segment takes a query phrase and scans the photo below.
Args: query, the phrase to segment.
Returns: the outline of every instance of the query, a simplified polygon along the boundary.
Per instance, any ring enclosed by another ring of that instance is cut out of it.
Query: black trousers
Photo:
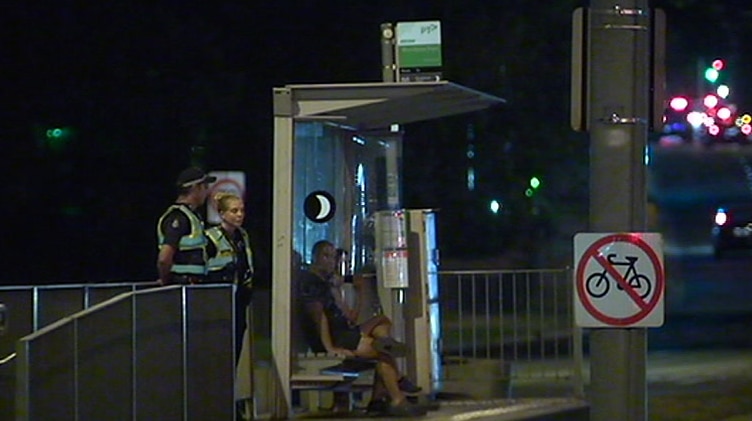
[[[244,332],[247,327],[247,310],[252,300],[252,290],[243,286],[237,286],[235,293],[235,360],[238,361],[242,349]],[[249,337],[251,337],[251,331],[249,331]]]

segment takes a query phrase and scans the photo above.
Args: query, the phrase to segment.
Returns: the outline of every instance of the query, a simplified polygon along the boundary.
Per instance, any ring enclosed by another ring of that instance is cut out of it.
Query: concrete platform
[[[461,401],[442,401],[438,410],[429,412],[426,416],[409,418],[430,421],[436,421],[440,420],[451,421],[486,420],[511,421],[515,420],[544,421],[579,421],[588,420],[589,409],[586,402],[577,399],[561,398],[552,398],[548,399],[505,399]],[[356,412],[345,414],[335,414],[324,412],[297,414],[293,419],[340,420],[344,419],[354,421],[369,421],[383,419],[395,419],[390,417],[369,416],[363,413]]]

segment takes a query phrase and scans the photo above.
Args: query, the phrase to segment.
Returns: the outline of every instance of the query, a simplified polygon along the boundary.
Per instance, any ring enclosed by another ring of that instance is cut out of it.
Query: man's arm
[[[172,282],[172,277],[171,270],[174,263],[174,257],[178,250],[179,242],[182,236],[189,234],[191,229],[190,222],[185,214],[178,210],[174,210],[165,217],[161,224],[160,228],[164,234],[164,243],[160,245],[157,261],[157,269],[159,277],[158,282],[164,286]]]
[[[168,244],[163,244],[160,248],[157,261],[157,269],[159,276],[158,282],[163,285],[168,285],[171,281],[171,270],[176,249],[172,246]]]
[[[315,322],[318,329],[321,342],[327,352],[339,354],[349,357],[355,356],[353,352],[343,348],[339,348],[335,346],[332,338],[328,320],[320,302],[313,302],[306,305],[306,309],[309,315]]]

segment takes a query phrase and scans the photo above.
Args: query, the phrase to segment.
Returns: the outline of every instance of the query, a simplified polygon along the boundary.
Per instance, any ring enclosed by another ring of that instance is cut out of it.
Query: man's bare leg
[[[406,399],[405,396],[399,388],[398,384],[399,376],[395,366],[387,360],[380,359],[376,366],[377,372],[391,400],[391,405],[399,405]]]

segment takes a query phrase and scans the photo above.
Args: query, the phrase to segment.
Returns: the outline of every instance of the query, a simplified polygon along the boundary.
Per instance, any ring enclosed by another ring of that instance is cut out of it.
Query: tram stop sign
[[[574,236],[575,287],[574,300],[575,324],[580,327],[616,327],[620,328],[639,327],[661,327],[664,321],[664,303],[665,281],[661,234],[655,233],[579,233]]]

